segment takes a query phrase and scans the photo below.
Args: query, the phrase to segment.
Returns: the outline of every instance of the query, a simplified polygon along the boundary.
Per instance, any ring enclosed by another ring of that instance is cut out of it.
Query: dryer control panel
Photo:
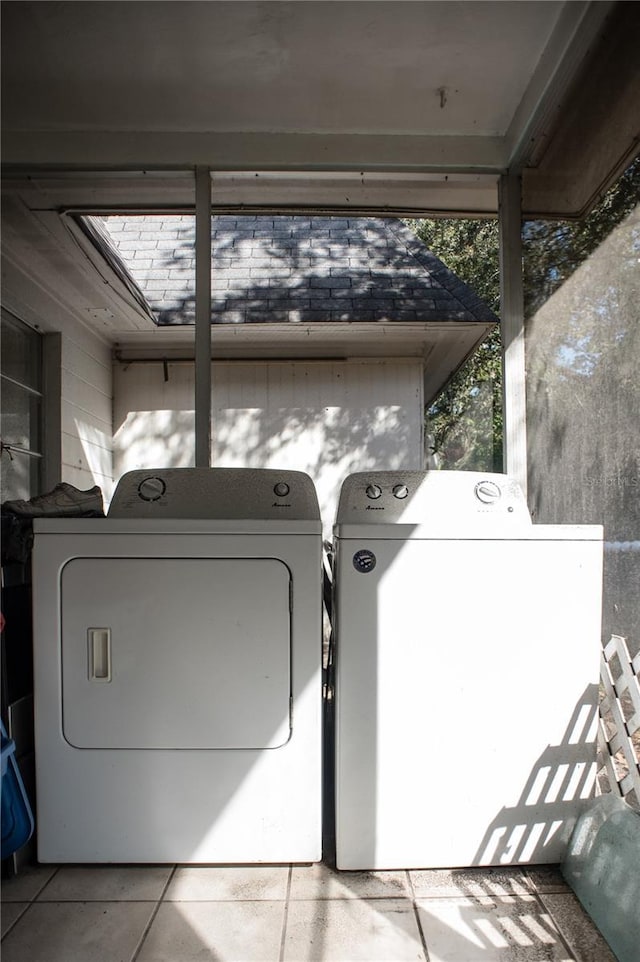
[[[485,518],[500,519],[507,523],[530,524],[531,520],[523,493],[517,482],[503,474],[460,471],[375,471],[367,473],[356,473],[345,479],[341,489],[336,524],[422,524],[437,520],[439,524],[451,523],[457,525],[468,520]]]
[[[232,520],[236,519],[267,520],[287,518],[294,520],[319,520],[320,516],[317,496],[312,479],[303,472],[271,469],[229,468],[160,468],[135,470],[123,475],[116,488],[108,513],[111,518],[203,519]]]

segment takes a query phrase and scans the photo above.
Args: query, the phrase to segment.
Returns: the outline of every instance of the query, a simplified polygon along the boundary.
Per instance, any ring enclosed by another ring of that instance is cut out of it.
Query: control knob
[[[148,502],[153,502],[159,500],[164,494],[166,490],[166,485],[163,479],[155,476],[151,476],[142,480],[138,487],[138,494],[141,499]]]
[[[484,504],[494,504],[501,498],[502,494],[501,488],[496,482],[489,480],[484,480],[477,483],[475,487],[475,496]]]
[[[369,484],[366,489],[366,494],[369,499],[375,500],[381,497],[382,491],[378,485],[374,484]]]
[[[403,484],[397,484],[393,487],[392,492],[395,498],[399,499],[403,499],[407,497],[409,492],[407,485]]]

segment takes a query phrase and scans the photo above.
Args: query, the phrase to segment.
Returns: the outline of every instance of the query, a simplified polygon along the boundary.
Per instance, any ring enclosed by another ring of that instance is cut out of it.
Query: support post
[[[521,177],[519,173],[508,171],[500,177],[499,188],[500,268],[501,303],[501,326],[503,365],[504,471],[520,483],[526,497],[527,491],[527,463],[524,314],[522,263],[522,233]]]
[[[195,420],[195,467],[209,467],[211,463],[211,251],[211,184],[209,168],[198,166],[195,171],[196,202],[195,207],[196,228],[195,233]]]
[[[62,335],[58,332],[44,334],[42,340],[42,360],[43,376],[42,391],[43,409],[47,414],[42,419],[43,436],[42,440],[43,472],[40,481],[40,490],[32,493],[39,493],[49,491],[62,480],[62,348]],[[110,469],[113,476],[113,462],[111,462]]]

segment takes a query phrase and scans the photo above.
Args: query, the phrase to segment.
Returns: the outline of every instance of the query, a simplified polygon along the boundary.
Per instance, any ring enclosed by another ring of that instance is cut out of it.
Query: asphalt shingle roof
[[[358,217],[250,216],[218,215],[212,219],[212,323],[342,322],[447,321],[494,323],[498,320],[480,298],[425,247],[409,228],[398,219]],[[160,325],[195,323],[195,219],[189,215],[116,215],[102,218],[99,225],[107,232],[111,244],[151,308]]]

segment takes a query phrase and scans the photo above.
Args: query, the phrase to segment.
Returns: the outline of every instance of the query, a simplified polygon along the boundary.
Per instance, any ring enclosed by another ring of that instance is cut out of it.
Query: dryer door
[[[67,742],[78,748],[165,749],[259,749],[281,747],[290,737],[290,570],[277,559],[174,558],[76,558],[66,564],[61,575],[62,727]]]

